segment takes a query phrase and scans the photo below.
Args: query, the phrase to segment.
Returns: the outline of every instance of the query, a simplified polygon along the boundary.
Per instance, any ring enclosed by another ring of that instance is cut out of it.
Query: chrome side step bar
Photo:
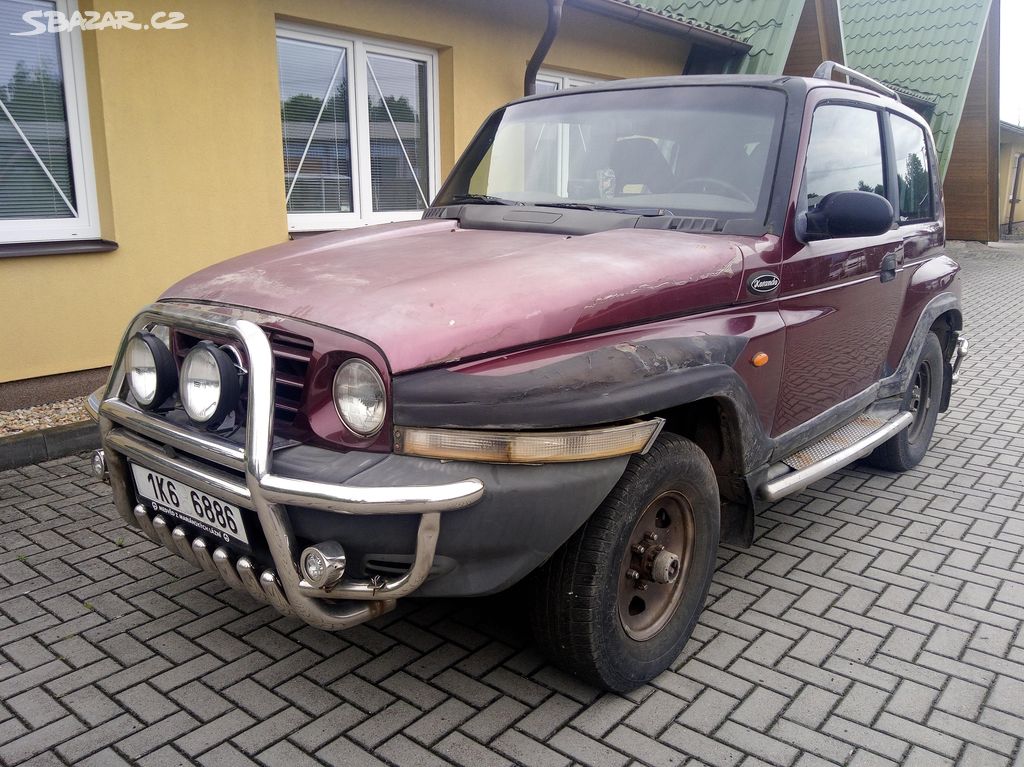
[[[775,501],[805,488],[816,481],[868,454],[876,447],[909,426],[914,420],[913,413],[903,412],[883,424],[877,429],[851,442],[847,445],[798,470],[789,471],[789,466],[784,462],[773,465],[769,471],[769,475],[774,477],[760,486],[758,492],[764,500]],[[833,434],[825,436],[820,442],[828,441]],[[779,471],[787,472],[780,475]]]

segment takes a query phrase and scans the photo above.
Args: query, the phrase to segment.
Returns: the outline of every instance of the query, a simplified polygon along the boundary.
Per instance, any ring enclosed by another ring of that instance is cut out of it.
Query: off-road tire
[[[901,410],[915,413],[915,419],[910,425],[875,449],[867,459],[868,464],[888,471],[903,472],[917,466],[926,454],[933,435],[942,400],[945,369],[940,341],[935,333],[929,333],[920,353],[904,395]]]
[[[694,443],[676,434],[663,433],[646,455],[633,455],[619,483],[584,525],[536,572],[533,580],[532,625],[537,644],[555,664],[597,686],[620,692],[631,690],[660,674],[679,656],[702,610],[715,568],[720,526],[720,501],[715,474],[707,457]],[[689,506],[691,548],[687,566],[680,576],[682,588],[672,610],[664,609],[667,622],[653,636],[639,641],[629,635],[619,611],[619,590],[626,556],[633,550],[630,540],[640,519],[667,493]]]

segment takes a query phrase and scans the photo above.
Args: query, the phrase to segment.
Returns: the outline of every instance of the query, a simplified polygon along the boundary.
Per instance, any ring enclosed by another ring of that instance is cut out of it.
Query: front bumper
[[[308,480],[273,472],[274,363],[268,339],[261,327],[238,312],[191,306],[185,311],[173,305],[152,305],[140,313],[129,326],[114,363],[105,394],[90,399],[99,421],[105,459],[118,511],[127,523],[140,527],[148,537],[253,596],[316,627],[331,630],[347,628],[393,609],[396,599],[417,590],[430,572],[440,532],[440,514],[472,506],[484,496],[484,483],[473,477],[436,485],[366,487]],[[216,337],[230,338],[242,344],[249,364],[247,420],[244,445],[185,429],[128,405],[124,360],[125,344],[134,334],[154,322]],[[345,579],[324,592],[301,578],[297,564],[300,552],[286,508],[296,507],[341,515],[418,515],[415,552],[409,569],[396,578]],[[144,506],[136,505],[128,466],[128,459],[256,512],[274,567],[257,568],[247,556],[232,562],[230,552],[221,546],[213,550],[202,535],[191,539],[183,526],[171,527],[164,515],[149,516]]]

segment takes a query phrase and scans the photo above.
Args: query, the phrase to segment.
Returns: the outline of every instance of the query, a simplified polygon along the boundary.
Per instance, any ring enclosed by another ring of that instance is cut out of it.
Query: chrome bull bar
[[[154,304],[141,311],[130,324],[122,340],[103,396],[94,402],[116,506],[123,519],[175,553],[256,598],[321,629],[336,630],[352,626],[393,609],[395,601],[417,589],[430,573],[439,534],[441,512],[469,507],[483,497],[484,485],[475,477],[438,486],[365,487],[316,482],[272,474],[272,431],[274,408],[274,360],[266,333],[242,311],[199,306]],[[248,406],[244,447],[166,422],[128,405],[124,359],[126,344],[133,335],[151,324],[162,324],[212,336],[233,338],[242,344],[249,363]],[[307,582],[299,576],[297,547],[285,509],[286,504],[342,514],[420,514],[414,560],[409,570],[397,578],[343,579],[326,591]],[[134,503],[128,468],[129,459],[256,512],[275,567],[259,573],[246,556],[231,564],[230,553],[220,546],[211,553],[204,538],[189,539],[184,527],[172,527],[161,513],[151,518],[145,508]],[[236,473],[217,472],[196,457]],[[173,448],[172,458],[163,447]]]

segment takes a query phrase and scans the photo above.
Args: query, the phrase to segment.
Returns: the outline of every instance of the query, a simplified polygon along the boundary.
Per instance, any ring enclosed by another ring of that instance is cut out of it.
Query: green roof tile
[[[946,169],[992,0],[840,0],[847,64],[879,80],[909,91],[936,104],[931,123],[944,174]]]
[[[805,0],[643,0],[642,5],[659,12],[694,21],[726,33],[751,45],[751,51],[740,63],[739,72],[753,74],[781,74],[785,65]]]

